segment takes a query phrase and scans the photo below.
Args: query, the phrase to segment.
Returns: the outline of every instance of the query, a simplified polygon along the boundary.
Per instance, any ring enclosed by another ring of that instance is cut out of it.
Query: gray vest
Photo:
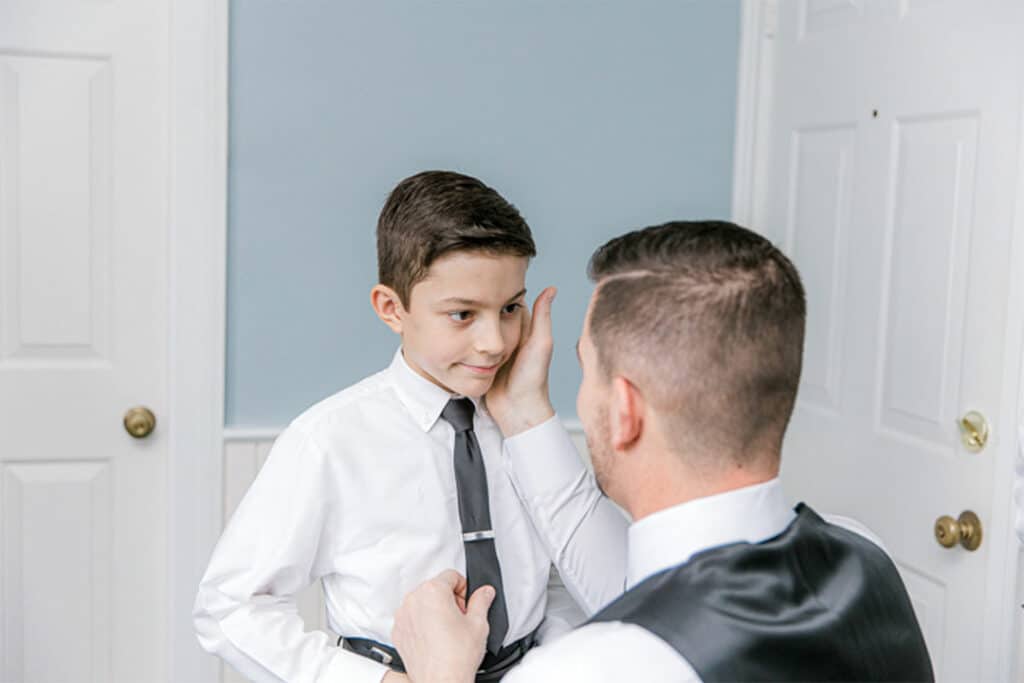
[[[758,545],[742,542],[706,550],[683,564],[649,577],[595,615],[590,622],[619,621],[639,625],[664,640],[690,663],[705,683],[720,681],[935,681],[924,640],[905,588],[893,562],[879,547],[855,533],[824,521],[808,507],[800,503],[795,519],[783,533]]]

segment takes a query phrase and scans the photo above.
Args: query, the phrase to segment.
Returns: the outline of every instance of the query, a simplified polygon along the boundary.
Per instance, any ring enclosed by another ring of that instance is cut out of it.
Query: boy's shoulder
[[[292,420],[287,429],[291,431],[309,434],[330,430],[336,426],[350,424],[357,420],[360,425],[368,411],[378,411],[397,406],[398,400],[388,368],[386,368],[355,383],[316,403]]]

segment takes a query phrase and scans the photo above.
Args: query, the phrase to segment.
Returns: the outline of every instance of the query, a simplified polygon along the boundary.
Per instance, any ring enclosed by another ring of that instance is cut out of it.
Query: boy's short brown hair
[[[472,251],[530,257],[537,253],[529,226],[515,207],[494,190],[475,178],[454,172],[433,170],[419,173],[401,181],[390,194],[382,209],[377,226],[378,281],[396,291],[406,309],[410,306],[410,297],[413,286],[425,277],[431,264],[442,255],[457,251]]]

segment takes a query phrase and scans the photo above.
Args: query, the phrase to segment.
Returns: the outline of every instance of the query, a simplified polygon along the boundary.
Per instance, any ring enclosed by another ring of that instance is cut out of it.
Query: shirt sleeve
[[[552,568],[549,578],[544,619],[539,629],[537,641],[541,644],[547,644],[561,637],[586,620],[586,617],[568,592],[557,571]]]
[[[653,682],[672,681],[676,683],[700,683],[701,679],[688,662],[669,645],[656,636],[639,626],[617,622],[603,622],[584,626],[550,644],[536,647],[503,679],[503,683],[563,683],[567,681],[585,681],[589,683]]]
[[[569,593],[587,615],[591,615],[623,592],[625,582],[628,521],[623,513],[599,491],[593,476],[583,464],[566,430],[556,416],[538,426],[505,440],[504,448],[511,480]]]
[[[222,534],[199,588],[193,615],[199,642],[207,651],[216,654],[250,680],[260,682],[295,682],[378,683],[388,670],[383,665],[336,647],[326,633],[306,630],[297,609],[294,595],[330,570],[322,558],[331,557],[324,536],[325,523],[332,512],[332,492],[326,490],[325,456],[309,436],[291,427],[278,438],[266,462]]]

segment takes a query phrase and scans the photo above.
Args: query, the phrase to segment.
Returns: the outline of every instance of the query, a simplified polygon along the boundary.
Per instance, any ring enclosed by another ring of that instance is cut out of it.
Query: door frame
[[[219,682],[220,664],[199,647],[192,624],[191,613],[198,585],[221,526],[222,438],[224,419],[226,302],[229,0],[174,0],[170,3],[168,147],[169,153],[168,217],[169,329],[167,436],[168,533],[166,679],[170,681]]]
[[[735,130],[734,136],[731,214],[733,222],[759,231],[757,221],[762,214],[762,203],[759,192],[768,159],[767,143],[772,111],[772,95],[774,91],[773,41],[778,21],[778,0],[741,0]]]
[[[1002,680],[1020,680],[1024,673],[1024,612],[1020,609],[1024,595],[1024,548],[1015,534],[1015,506],[1010,485],[996,490],[995,504],[1011,511],[1007,516],[1006,530],[1002,534],[1007,557],[1001,567],[993,567],[988,598],[990,609],[989,615],[1000,630],[990,631],[1003,634],[997,645],[989,647],[986,655],[998,658],[1004,663],[1000,666],[993,665],[992,672],[1003,676]],[[1004,377],[1014,378],[1017,382],[1005,381],[1003,391],[1003,411],[999,418],[1007,437],[1017,442],[1024,427],[1024,101],[1018,116],[1020,135],[1018,150],[1017,187],[1009,252],[1011,261],[1007,318]],[[1015,459],[1012,454],[997,464],[996,481],[1013,482],[1015,477]],[[1017,448],[1024,454],[1024,443],[1016,443]],[[1005,592],[1000,596],[996,586]],[[1015,596],[1009,601],[1006,596]]]
[[[778,25],[778,0],[742,0],[740,19],[739,61],[731,212],[733,220],[757,230],[764,213],[763,191],[769,154],[768,144],[774,87],[774,39]],[[987,590],[982,602],[985,612],[981,672],[983,680],[1000,681],[1018,680],[1024,672],[1024,616],[1019,606],[1024,598],[1024,575],[1020,575],[1022,549],[1014,531],[1012,489],[1008,482],[1013,482],[1015,449],[998,447],[994,473],[994,491],[993,510],[1004,510],[1004,515],[990,522],[986,532],[992,559],[986,579]],[[1002,377],[1012,378],[1004,382],[1000,416],[995,416],[996,448],[1005,439],[1017,440],[1018,426],[1024,426],[1024,101],[1019,110],[1018,179],[1009,256],[1011,263]]]

